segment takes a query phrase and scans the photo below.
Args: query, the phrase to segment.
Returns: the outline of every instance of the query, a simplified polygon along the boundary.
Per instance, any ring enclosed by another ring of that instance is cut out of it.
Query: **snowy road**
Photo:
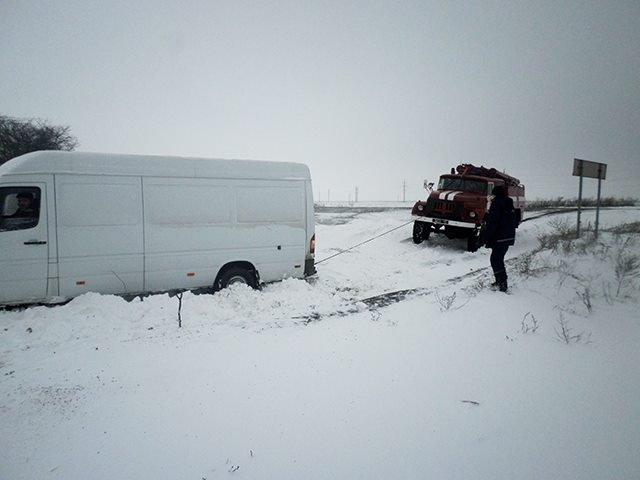
[[[488,251],[464,252],[464,242],[433,236],[427,243],[413,245],[410,224],[318,265],[319,276],[311,282],[288,280],[254,291],[241,286],[213,295],[183,295],[181,330],[177,326],[177,299],[162,294],[127,302],[115,296],[84,295],[61,307],[0,311],[0,479],[210,479],[225,478],[268,479],[475,478],[508,479],[636,479],[640,477],[640,404],[638,293],[640,286],[637,273],[619,281],[615,266],[626,255],[640,257],[639,235],[614,235],[606,231],[612,226],[640,221],[639,209],[618,209],[601,214],[601,242],[583,248],[530,255],[539,245],[538,237],[553,228],[553,218],[542,218],[522,223],[516,245],[508,253],[512,290],[509,296],[489,290]],[[411,220],[405,210],[362,213],[317,213],[318,260],[325,258]],[[383,308],[365,299],[400,291],[414,292]],[[575,222],[575,214],[566,214],[567,222]],[[594,221],[590,212],[582,220]]]

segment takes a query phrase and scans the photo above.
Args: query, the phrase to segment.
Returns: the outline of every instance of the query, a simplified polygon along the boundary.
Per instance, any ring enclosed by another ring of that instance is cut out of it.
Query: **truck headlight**
[[[469,216],[470,218],[474,218],[476,217],[476,213],[474,211],[470,211],[472,212],[469,212]]]

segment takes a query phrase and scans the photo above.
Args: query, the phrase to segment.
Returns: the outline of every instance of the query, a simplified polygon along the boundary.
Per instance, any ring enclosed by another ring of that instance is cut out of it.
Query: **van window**
[[[141,222],[140,211],[140,187],[136,184],[131,185],[112,182],[105,179],[98,183],[60,183],[58,197],[60,214],[59,219],[60,224],[66,227],[124,226],[129,225],[136,225]]]
[[[303,189],[294,187],[244,187],[237,189],[237,222],[242,223],[301,223],[304,219],[304,212],[305,198]]]
[[[38,224],[40,216],[39,206],[40,208],[41,190],[37,187],[0,187],[0,231],[19,230],[34,228]]]
[[[191,225],[212,225],[230,223],[233,203],[228,188],[199,182],[190,179],[179,184],[145,184],[145,217],[148,224],[166,227],[174,225],[180,225],[184,226]]]

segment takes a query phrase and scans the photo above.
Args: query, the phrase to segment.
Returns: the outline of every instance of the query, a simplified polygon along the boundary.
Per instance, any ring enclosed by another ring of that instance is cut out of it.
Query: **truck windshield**
[[[487,193],[487,183],[481,181],[466,179],[458,177],[441,177],[438,186],[438,190],[453,190],[466,191],[485,194]]]

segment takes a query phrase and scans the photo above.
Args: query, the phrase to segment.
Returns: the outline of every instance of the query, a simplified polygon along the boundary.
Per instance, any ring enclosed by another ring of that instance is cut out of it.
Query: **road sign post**
[[[577,237],[579,238],[580,234],[581,208],[582,201],[583,179],[585,177],[598,179],[598,186],[596,207],[595,236],[597,239],[598,234],[601,191],[601,183],[606,177],[607,164],[578,159],[574,158],[573,171],[573,176],[579,176],[579,182],[578,212],[577,219]]]

